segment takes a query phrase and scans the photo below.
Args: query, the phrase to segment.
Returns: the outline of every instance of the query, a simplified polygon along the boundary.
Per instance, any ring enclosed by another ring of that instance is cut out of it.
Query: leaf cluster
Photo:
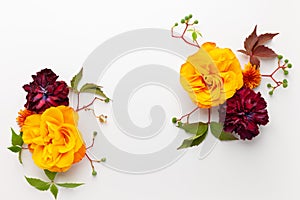
[[[196,122],[198,123],[189,123],[179,124],[178,127],[184,130],[188,133],[193,134],[193,136],[189,138],[184,140],[180,147],[178,147],[178,149],[182,149],[186,148],[200,145],[204,140],[207,135],[209,128],[211,132],[216,138],[217,138],[222,141],[237,140],[237,139],[233,134],[229,132],[225,132],[223,129],[223,125],[222,123],[214,122],[206,123],[200,122]]]
[[[58,191],[58,187],[69,188],[75,188],[80,186],[84,184],[82,183],[55,183],[54,180],[57,174],[57,172],[53,172],[46,170],[44,170],[44,171],[46,175],[49,179],[51,181],[44,181],[40,179],[34,178],[30,178],[25,176],[26,181],[32,186],[37,189],[41,191],[46,191],[50,189],[50,191],[54,197],[56,199],[57,199]]]
[[[79,93],[88,93],[95,94],[102,97],[106,98],[105,101],[105,102],[109,102],[109,99],[102,90],[102,86],[97,85],[93,83],[85,83],[79,90],[78,87],[80,81],[81,81],[83,74],[83,68],[81,68],[81,70],[72,78],[71,83],[71,88],[74,92]]]
[[[267,33],[259,35],[257,35],[257,27],[256,25],[252,33],[245,39],[244,44],[244,50],[238,50],[238,52],[240,52],[246,55],[250,56],[250,62],[252,65],[256,65],[258,67],[260,66],[260,62],[259,58],[273,58],[277,56],[277,55],[273,50],[263,44],[273,39],[273,37],[274,37],[280,33]]]
[[[12,135],[11,140],[12,146],[8,147],[9,150],[15,153],[18,153],[19,161],[22,165],[21,152],[22,154],[22,146],[24,142],[23,141],[22,136],[22,132],[19,133],[21,134],[16,134],[16,133],[11,127],[11,131]]]

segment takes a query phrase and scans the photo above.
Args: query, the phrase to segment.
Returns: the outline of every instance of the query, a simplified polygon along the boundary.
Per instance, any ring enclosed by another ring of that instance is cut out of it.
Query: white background
[[[262,129],[262,134],[251,142],[229,142],[219,143],[211,154],[204,160],[197,159],[200,150],[195,148],[188,151],[178,162],[167,168],[155,173],[140,175],[133,175],[120,173],[101,165],[97,165],[98,174],[97,178],[91,177],[89,163],[85,160],[61,178],[61,180],[82,181],[87,184],[74,190],[60,190],[59,199],[124,199],[128,200],[153,199],[161,200],[166,199],[245,200],[280,200],[284,199],[293,200],[299,199],[298,187],[300,178],[299,145],[300,136],[298,128],[299,124],[299,64],[298,55],[300,51],[299,43],[300,27],[298,6],[296,0],[240,1],[236,0],[218,1],[214,0],[206,1],[180,1],[160,0],[142,1],[138,0],[118,1],[60,1],[56,0],[48,1],[16,0],[6,1],[2,0],[0,4],[0,44],[1,90],[0,171],[0,183],[1,199],[52,199],[51,193],[39,192],[27,184],[23,177],[25,172],[32,176],[43,177],[42,174],[30,173],[29,164],[23,168],[18,162],[16,156],[6,149],[10,144],[10,127],[18,128],[15,122],[16,114],[25,102],[25,93],[20,86],[30,81],[30,75],[44,67],[50,67],[65,80],[70,80],[79,69],[89,54],[100,44],[111,37],[126,31],[142,28],[168,28],[187,14],[191,13],[200,20],[199,27],[204,36],[203,41],[216,41],[219,46],[232,48],[234,50],[241,48],[244,39],[257,23],[259,33],[270,32],[281,32],[270,45],[278,52],[287,56],[292,62],[294,67],[289,76],[289,90],[279,89],[272,98],[268,97],[265,85],[262,86],[262,92],[268,102],[271,123]]]

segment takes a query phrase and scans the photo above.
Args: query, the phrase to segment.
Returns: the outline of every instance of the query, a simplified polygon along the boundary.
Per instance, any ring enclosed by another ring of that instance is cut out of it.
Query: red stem
[[[92,142],[92,144],[88,147],[85,149],[89,149],[93,147],[94,146],[95,138],[96,137],[93,137]]]
[[[283,71],[286,67],[286,62],[285,64],[281,66],[280,64],[280,60],[278,60],[278,66],[271,74],[261,75],[262,77],[266,77],[271,78],[276,85],[277,86],[273,87],[273,91],[274,90],[282,84],[282,82],[280,81],[278,81],[273,77],[276,72],[281,69],[283,69]]]
[[[85,153],[85,155],[89,161],[91,165],[92,169],[93,172],[95,168],[93,164],[94,160],[89,157],[87,153]]]
[[[206,123],[210,124],[211,120],[211,108],[208,108],[208,122]]]
[[[77,95],[77,105],[76,110],[80,109],[79,108],[80,100],[80,92],[78,92]]]
[[[183,40],[184,42],[190,45],[200,48],[200,47],[197,41],[196,42],[195,40],[196,44],[190,42],[186,40],[184,36],[189,26],[191,26],[195,24],[193,23],[194,24],[189,24],[186,22],[185,24],[186,26],[181,36],[180,34],[179,36],[174,34],[174,27],[171,28],[171,36],[174,38],[179,38]]]
[[[181,121],[184,117],[187,117],[187,122],[188,124],[190,115],[199,109],[199,107],[197,107],[190,112],[182,116],[181,115],[181,119],[180,117],[177,121]]]
[[[91,106],[92,104],[93,106],[93,103],[97,100],[104,101],[106,100],[96,97],[92,100],[92,102],[80,108],[77,108],[76,111],[77,112],[85,109]]]

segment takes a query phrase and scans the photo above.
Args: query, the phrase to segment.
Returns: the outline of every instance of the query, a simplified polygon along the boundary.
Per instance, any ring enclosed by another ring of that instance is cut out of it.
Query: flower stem
[[[208,120],[207,124],[210,124],[211,120],[211,108],[208,108]]]

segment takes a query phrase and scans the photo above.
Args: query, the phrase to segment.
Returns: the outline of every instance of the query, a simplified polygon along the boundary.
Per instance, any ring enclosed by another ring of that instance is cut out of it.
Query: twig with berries
[[[282,55],[278,55],[277,58],[278,58],[277,67],[271,74],[261,75],[263,77],[271,78],[271,80],[276,84],[274,85],[273,85],[270,83],[267,84],[267,87],[271,89],[269,92],[270,95],[273,95],[275,89],[276,89],[282,85],[284,89],[288,87],[288,83],[287,79],[283,79],[282,81],[277,80],[274,76],[278,71],[282,70],[284,74],[284,75],[288,75],[288,73],[289,73],[287,69],[290,68],[292,68],[292,64],[288,62],[290,61],[287,59],[284,60],[283,65],[282,63],[283,57]]]
[[[97,175],[97,170],[96,172],[95,167],[93,163],[96,162],[96,163],[105,162],[106,160],[106,158],[103,158],[99,160],[92,159],[86,152],[85,154],[86,158],[89,160],[92,170],[92,175],[95,176]],[[89,147],[85,148],[88,150],[94,146],[95,138],[97,136],[97,132],[95,131],[94,130],[93,135],[92,143]]]
[[[194,46],[200,48],[200,45],[199,45],[197,40],[198,36],[202,37],[202,35],[198,30],[193,27],[196,24],[198,24],[198,20],[193,20],[195,21],[191,23],[192,15],[193,14],[189,14],[191,15],[185,16],[185,18],[181,19],[181,24],[184,24],[185,26],[185,27],[181,35],[176,35],[174,32],[174,28],[178,26],[179,24],[178,25],[177,21],[171,29],[171,35],[173,38],[177,38],[181,39],[186,43],[192,46]],[[191,32],[192,34],[193,43],[188,41],[185,37],[186,32]]]

